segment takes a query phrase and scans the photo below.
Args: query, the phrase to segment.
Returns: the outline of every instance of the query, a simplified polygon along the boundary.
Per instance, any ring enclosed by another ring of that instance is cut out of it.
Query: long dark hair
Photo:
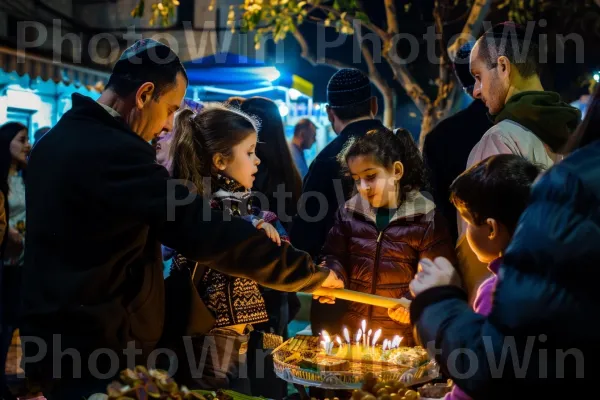
[[[386,168],[391,168],[396,161],[400,161],[404,167],[404,174],[400,180],[400,200],[403,200],[406,193],[415,190],[425,190],[427,187],[427,175],[421,153],[411,134],[407,129],[399,128],[394,132],[386,128],[380,128],[370,131],[364,136],[351,138],[338,156],[338,160],[346,172],[348,172],[348,159],[359,156],[371,156],[382,166]]]
[[[570,153],[595,141],[600,139],[600,84],[598,84],[588,106],[584,120],[580,125],[567,144],[565,154]]]
[[[1,126],[0,127],[0,188],[6,199],[8,196],[8,175],[13,161],[10,151],[10,144],[17,134],[21,131],[27,129],[27,127],[20,123],[16,122],[8,122]]]
[[[261,159],[261,163],[268,172],[268,176],[265,183],[255,189],[269,197],[277,191],[277,185],[285,184],[285,191],[292,194],[292,198],[286,204],[286,213],[292,217],[296,212],[296,206],[301,196],[302,180],[292,158],[290,150],[285,136],[284,125],[277,106],[273,101],[262,97],[253,97],[242,102],[241,110],[257,118],[259,122],[259,143],[257,147],[257,156]]]
[[[188,109],[183,109],[176,115],[174,123],[174,133],[169,154],[173,171],[173,178],[185,180],[194,184],[199,194],[203,194],[205,189],[202,178],[211,178],[211,187],[213,191],[217,189],[216,178],[218,171],[213,163],[213,156],[219,152],[226,158],[231,157],[233,148],[251,134],[257,131],[256,123],[252,118],[241,112],[223,105],[210,105],[205,107],[198,113]]]

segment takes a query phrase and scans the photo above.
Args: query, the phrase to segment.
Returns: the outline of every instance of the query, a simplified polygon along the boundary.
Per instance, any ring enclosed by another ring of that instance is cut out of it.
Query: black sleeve
[[[598,197],[593,198],[583,188],[583,182],[563,170],[560,164],[539,179],[533,189],[530,204],[523,214],[498,273],[498,282],[494,293],[491,314],[487,317],[473,312],[459,289],[446,287],[432,288],[420,294],[411,305],[411,320],[416,323],[417,334],[424,345],[436,344],[436,359],[447,376],[452,378],[458,386],[473,398],[498,399],[513,398],[515,393],[564,382],[579,372],[575,367],[562,370],[560,362],[551,355],[574,347],[584,356],[586,377],[594,377],[586,370],[594,364],[597,345],[597,332],[589,327],[589,316],[597,312],[597,302],[590,299],[597,297],[597,261],[600,257],[600,239]],[[547,368],[542,375],[541,368]],[[591,162],[588,169],[593,170]]]
[[[186,257],[203,263],[214,269],[227,274],[251,279],[266,287],[284,291],[311,291],[318,287],[328,274],[328,270],[314,265],[309,255],[283,242],[280,248],[260,231],[242,219],[228,217],[220,212],[211,210],[210,203],[195,195],[190,195],[186,186],[176,180],[170,179],[166,170],[155,162],[153,153],[123,146],[115,149],[111,162],[104,165],[100,172],[103,191],[97,195],[104,200],[107,206],[115,208],[121,214],[128,215],[158,230],[161,243],[177,251]]]
[[[293,246],[308,252],[314,259],[318,256],[325,242],[328,233],[333,224],[335,213],[338,207],[338,202],[336,198],[336,183],[342,191],[341,179],[337,181],[333,178],[336,174],[335,169],[330,160],[321,160],[317,158],[311,165],[308,173],[305,178],[303,188],[303,199],[300,203],[298,210],[298,215],[294,218],[290,236]]]

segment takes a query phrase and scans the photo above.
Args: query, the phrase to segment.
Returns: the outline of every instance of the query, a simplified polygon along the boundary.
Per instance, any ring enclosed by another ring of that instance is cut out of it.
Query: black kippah
[[[362,71],[355,69],[341,69],[334,74],[329,81],[327,88],[327,93],[328,103],[330,107],[335,108],[343,107],[361,103],[367,101],[372,97],[371,88],[371,83],[368,77]]]
[[[148,60],[157,63],[168,63],[178,59],[177,54],[168,46],[162,43],[152,39],[142,39],[137,41],[123,52],[118,61],[119,62],[129,61],[133,63],[143,64]]]

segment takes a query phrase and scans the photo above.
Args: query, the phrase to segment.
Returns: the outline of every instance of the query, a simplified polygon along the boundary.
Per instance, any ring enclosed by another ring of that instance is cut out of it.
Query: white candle
[[[382,347],[382,350],[386,351],[385,350],[387,349],[388,343],[388,339],[384,339]]]
[[[369,329],[367,339],[367,347],[370,347],[371,345],[371,341],[372,329]]]
[[[362,335],[362,332],[359,328],[359,330],[356,337],[356,341],[360,346],[360,343]]]
[[[351,344],[351,342],[348,329],[346,328],[344,328],[343,334],[345,339],[348,344]]]
[[[378,329],[375,333],[373,337],[372,345],[374,349],[375,347],[377,342],[381,335],[382,331],[381,329]]]

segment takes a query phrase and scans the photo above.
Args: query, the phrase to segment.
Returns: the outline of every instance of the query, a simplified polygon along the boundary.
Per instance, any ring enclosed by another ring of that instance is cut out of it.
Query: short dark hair
[[[348,174],[348,162],[351,158],[359,156],[372,156],[380,164],[386,168],[391,168],[395,161],[400,161],[404,167],[404,174],[400,181],[402,197],[408,192],[415,190],[425,189],[427,185],[427,179],[425,167],[421,153],[411,134],[408,130],[401,128],[396,129],[394,132],[384,127],[367,132],[364,136],[351,138],[337,157],[338,161]]]
[[[348,121],[363,117],[367,117],[371,115],[371,98],[366,101],[359,103],[341,107],[330,108],[341,121]]]
[[[450,186],[450,200],[458,208],[466,209],[472,216],[475,224],[480,225],[484,224],[487,218],[494,218],[505,226],[513,234],[519,219],[528,204],[531,186],[541,171],[539,167],[520,156],[511,154],[502,154],[490,157],[476,164],[460,175]]]
[[[480,47],[479,53],[486,63],[487,67],[491,69],[496,66],[497,58],[501,56],[507,57],[512,65],[514,65],[522,77],[528,78],[538,73],[538,44],[528,38],[525,29],[518,25],[511,22],[506,22],[497,25],[485,32],[479,39]]]
[[[138,90],[141,85],[147,82],[153,83],[155,87],[153,98],[156,100],[166,91],[175,85],[178,74],[182,74],[187,82],[188,80],[187,74],[178,56],[167,46],[163,44],[148,40],[143,40],[138,42],[125,51],[114,67],[112,73],[106,86],[106,89],[111,89],[121,97],[127,97]],[[155,43],[149,47],[148,43]]]
[[[299,135],[302,131],[306,130],[311,127],[316,127],[315,123],[313,123],[310,119],[306,118],[303,118],[297,122],[294,128],[294,136],[295,136]]]

